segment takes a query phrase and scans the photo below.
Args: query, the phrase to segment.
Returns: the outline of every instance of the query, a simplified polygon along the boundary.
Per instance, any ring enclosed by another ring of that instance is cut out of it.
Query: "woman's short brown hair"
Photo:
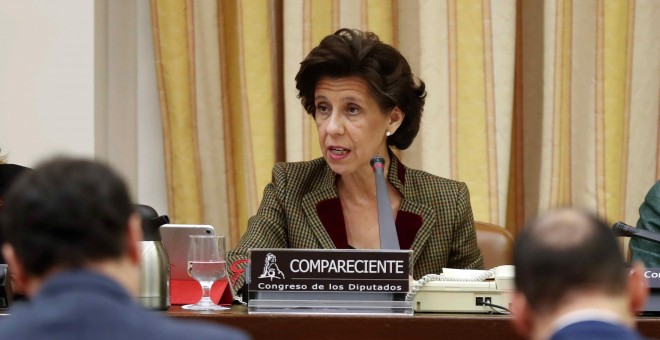
[[[324,38],[318,46],[313,49],[303,61],[296,77],[296,87],[299,92],[298,97],[306,111],[313,116],[315,115],[315,87],[321,77],[351,77],[356,76],[365,80],[369,85],[371,94],[383,111],[391,110],[396,106],[405,114],[405,118],[397,131],[387,138],[387,144],[402,150],[408,148],[418,133],[426,94],[424,81],[419,80],[417,84],[408,63],[401,53],[391,46],[382,42],[373,32],[364,32],[353,29],[342,29]]]

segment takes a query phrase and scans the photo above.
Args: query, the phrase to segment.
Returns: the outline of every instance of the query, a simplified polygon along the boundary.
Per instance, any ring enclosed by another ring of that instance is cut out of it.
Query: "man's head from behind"
[[[578,309],[603,307],[614,309],[623,314],[632,315],[635,310],[642,307],[646,297],[646,287],[641,270],[636,270],[630,275],[617,241],[606,223],[594,216],[577,210],[564,208],[545,213],[527,225],[517,238],[514,253],[514,263],[516,270],[516,294],[513,307],[518,328],[527,334],[533,326],[533,319],[546,318],[546,322],[558,315]]]
[[[23,278],[42,278],[55,271],[80,268],[95,267],[107,262],[120,262],[128,258],[130,263],[138,263],[135,241],[140,239],[139,219],[134,214],[133,207],[125,185],[118,175],[107,166],[92,161],[61,158],[47,162],[37,167],[35,171],[21,178],[8,193],[0,221],[8,244],[2,250],[14,272]]]

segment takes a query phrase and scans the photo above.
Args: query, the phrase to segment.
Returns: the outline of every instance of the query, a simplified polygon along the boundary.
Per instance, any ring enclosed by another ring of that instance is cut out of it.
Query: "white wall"
[[[59,2],[1,0],[0,5],[0,81],[0,144],[3,154],[8,153],[10,162],[32,166],[39,160],[57,153],[65,152],[74,155],[93,156],[95,144],[94,135],[94,2],[83,0]]]
[[[161,126],[151,36],[149,0],[65,0],[57,1],[35,0],[0,0],[0,147],[11,163],[33,166],[42,160],[60,154],[89,157],[107,161],[124,176],[136,201],[153,206],[161,214],[167,214],[167,203]]]
[[[162,127],[158,94],[155,60],[153,46],[151,23],[150,2],[146,0],[140,0],[137,6],[137,75],[137,110],[138,126],[137,141],[138,151],[137,158],[138,164],[137,169],[138,173],[137,194],[139,202],[150,205],[161,214],[167,214],[167,195]]]

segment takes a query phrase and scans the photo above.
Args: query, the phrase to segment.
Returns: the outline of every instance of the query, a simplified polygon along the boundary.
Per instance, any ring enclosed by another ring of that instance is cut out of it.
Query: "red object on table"
[[[192,280],[170,280],[170,301],[171,305],[195,304],[201,299],[202,291],[199,282]],[[223,305],[231,305],[233,298],[227,281],[218,281],[211,287],[211,299],[216,303]]]

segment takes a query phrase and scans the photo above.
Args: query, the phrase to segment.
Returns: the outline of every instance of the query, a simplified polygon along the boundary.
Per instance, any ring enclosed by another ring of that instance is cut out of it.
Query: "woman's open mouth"
[[[332,159],[341,159],[348,155],[351,151],[351,150],[346,148],[334,146],[331,146],[327,148],[328,154]]]

